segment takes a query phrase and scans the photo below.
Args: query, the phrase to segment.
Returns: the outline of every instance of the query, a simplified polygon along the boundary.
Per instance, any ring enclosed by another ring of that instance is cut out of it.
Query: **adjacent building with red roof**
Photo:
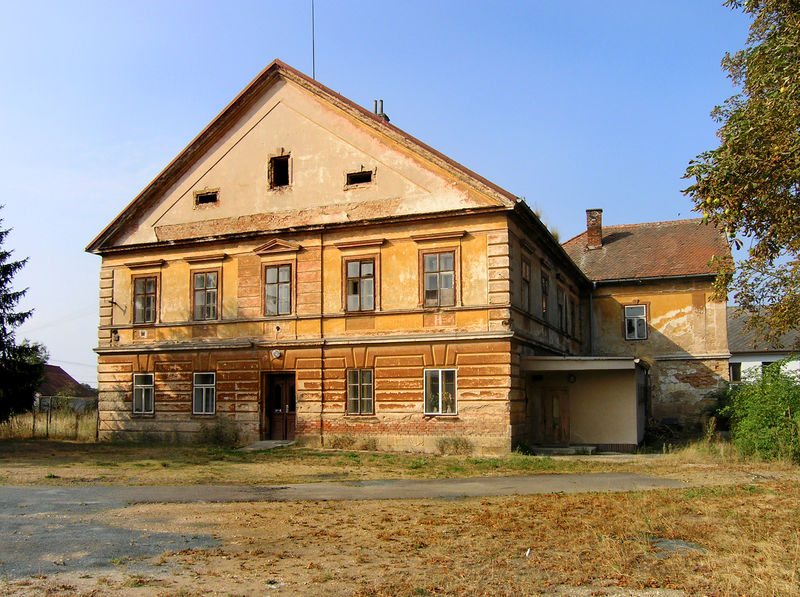
[[[727,379],[729,358],[725,301],[714,300],[712,290],[715,272],[712,260],[731,256],[725,233],[699,219],[606,226],[602,222],[602,209],[589,209],[587,213],[587,230],[562,244],[564,249],[592,282],[591,307],[591,352],[597,354],[634,357],[649,365],[650,416],[659,421],[687,427],[699,422],[704,407],[712,401],[705,396]]]

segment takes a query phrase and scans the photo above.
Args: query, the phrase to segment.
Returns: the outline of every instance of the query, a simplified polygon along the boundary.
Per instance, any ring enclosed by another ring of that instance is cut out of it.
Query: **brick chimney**
[[[586,209],[587,227],[587,249],[598,249],[602,247],[602,209]]]

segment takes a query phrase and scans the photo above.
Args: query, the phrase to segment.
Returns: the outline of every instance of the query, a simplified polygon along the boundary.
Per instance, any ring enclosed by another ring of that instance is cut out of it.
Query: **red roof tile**
[[[45,364],[44,378],[37,391],[41,396],[53,396],[58,395],[59,391],[67,392],[71,395],[79,397],[90,397],[95,395],[88,390],[73,378],[60,367],[48,364]]]
[[[714,256],[730,255],[730,250],[724,233],[711,225],[703,224],[701,219],[691,219],[662,222],[609,226],[604,226],[602,232],[602,248],[587,250],[587,235],[586,230],[561,245],[590,280],[601,281],[663,277],[710,275],[716,273],[709,263]]]

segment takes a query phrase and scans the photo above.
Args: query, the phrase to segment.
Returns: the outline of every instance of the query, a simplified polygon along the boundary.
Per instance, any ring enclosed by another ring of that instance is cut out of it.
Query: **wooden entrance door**
[[[542,439],[544,444],[565,445],[569,443],[569,400],[568,391],[561,389],[551,389],[543,389],[541,407]]]
[[[296,414],[295,379],[294,374],[265,374],[262,386],[264,390],[262,421],[269,424],[262,424],[262,437],[274,440],[295,440]]]

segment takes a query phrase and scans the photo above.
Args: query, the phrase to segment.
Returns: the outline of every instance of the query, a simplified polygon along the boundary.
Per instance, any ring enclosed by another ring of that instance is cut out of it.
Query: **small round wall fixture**
[[[568,377],[568,382],[571,383],[575,383],[576,381],[576,376],[573,374],[569,374]]]
[[[276,359],[280,357],[282,353],[281,352],[279,349],[273,349],[271,352],[271,356]]]

